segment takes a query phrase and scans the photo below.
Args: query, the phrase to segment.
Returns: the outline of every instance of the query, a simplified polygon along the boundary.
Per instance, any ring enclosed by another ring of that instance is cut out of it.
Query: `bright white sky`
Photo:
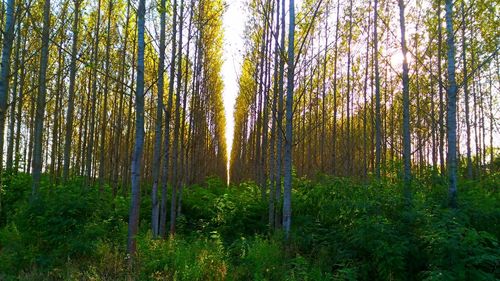
[[[243,34],[246,18],[243,6],[244,5],[243,0],[233,0],[225,2],[229,5],[223,18],[224,34],[224,44],[223,57],[224,61],[222,69],[222,74],[224,82],[223,102],[224,102],[226,122],[226,139],[228,151],[227,155],[229,159],[233,140],[234,126],[233,111],[234,113],[234,106],[238,92],[238,79],[241,67],[242,59],[243,41]]]

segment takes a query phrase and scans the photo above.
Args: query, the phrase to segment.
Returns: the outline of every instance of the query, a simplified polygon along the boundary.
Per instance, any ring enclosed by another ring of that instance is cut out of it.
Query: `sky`
[[[243,41],[243,34],[246,18],[246,16],[243,8],[244,2],[243,0],[231,0],[226,2],[228,6],[223,18],[224,34],[224,42],[222,74],[224,83],[223,102],[224,102],[226,122],[226,139],[228,150],[228,158],[229,158],[233,140],[234,126],[234,117],[233,119],[234,106],[238,92],[238,79],[241,67],[242,59]]]

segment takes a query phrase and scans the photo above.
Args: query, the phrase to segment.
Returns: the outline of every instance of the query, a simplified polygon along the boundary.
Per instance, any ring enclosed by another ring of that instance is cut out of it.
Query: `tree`
[[[33,142],[34,146],[33,154],[32,173],[33,180],[32,187],[32,196],[36,196],[39,188],[42,169],[42,159],[43,125],[44,121],[46,100],[46,78],[49,56],[49,42],[50,20],[50,0],[45,0],[43,14],[43,25],[41,43],[42,41],[42,47],[40,55],[40,64],[38,86],[38,92],[36,104],[34,128],[34,138]]]
[[[346,101],[346,147],[348,151],[348,156],[345,162],[345,174],[348,175],[352,172],[352,157],[354,157],[352,147],[353,147],[351,137],[351,101],[352,96],[351,89],[351,65],[352,59],[351,52],[353,24],[353,4],[351,0],[349,2],[349,25],[347,49],[347,72]]]
[[[407,57],[406,33],[405,22],[405,5],[403,0],[398,1],[400,12],[400,18],[401,40],[401,46],[403,58],[403,92],[403,151],[404,173],[404,191],[405,197],[409,204],[411,193],[410,195],[411,175],[411,151],[410,128],[410,112],[409,89],[409,73]]]
[[[455,208],[457,207],[457,177],[456,173],[457,167],[457,153],[456,149],[457,143],[457,134],[456,113],[457,103],[456,99],[457,87],[455,77],[455,51],[454,32],[452,19],[453,19],[453,0],[445,0],[445,7],[446,27],[447,35],[447,45],[448,49],[447,54],[448,71],[447,106],[447,128],[448,150],[447,156],[448,164],[449,188],[449,201],[450,207]]]
[[[378,13],[379,15],[378,6],[378,0],[374,0],[374,27],[373,34],[374,46],[373,44],[374,51],[374,55],[375,81],[375,132],[376,130],[375,136],[376,140],[375,149],[375,173],[378,178],[380,178],[381,154],[381,130],[381,106],[380,83],[379,64],[378,59],[379,55],[378,40]]]
[[[165,53],[166,45],[165,47],[166,27],[166,0],[160,0],[160,44],[159,53],[158,76],[157,89],[158,87],[158,95],[155,132],[155,139],[153,157],[153,172],[152,170],[153,183],[151,197],[152,195],[152,233],[154,239],[160,234],[160,205],[158,199],[158,187],[161,158],[162,125],[163,107],[164,78],[165,64]]]
[[[141,167],[144,139],[144,61],[145,43],[144,39],[145,25],[145,0],[140,0],[138,8],[137,27],[138,50],[137,61],[137,74],[135,99],[136,107],[136,117],[135,140],[134,150],[132,155],[131,176],[131,205],[129,214],[128,235],[127,251],[132,258],[136,252],[136,236],[138,232],[140,200],[140,185]]]
[[[7,100],[9,89],[10,62],[10,58],[14,36],[14,27],[15,23],[14,14],[14,10],[15,0],[9,0],[7,3],[7,13],[5,22],[4,35],[2,47],[2,54],[0,76],[0,212],[2,209],[2,205],[1,201],[2,197],[2,183],[3,161],[4,132],[7,109]]]
[[[13,75],[14,77],[12,93],[12,99],[10,103],[10,112],[8,140],[7,154],[6,169],[9,171],[13,171],[14,153],[15,134],[14,129],[15,129],[16,113],[16,107],[17,103],[22,103],[21,99],[21,95],[18,95],[19,75],[17,73],[21,67],[22,62],[20,61],[21,45],[21,38],[20,34],[22,25],[21,24],[22,20],[15,20],[17,23],[17,31],[18,35],[16,39],[15,53],[14,62],[14,73],[9,75]],[[18,18],[21,11],[19,5],[16,12]],[[0,174],[2,170],[0,163]],[[6,29],[6,33],[11,32]],[[0,185],[1,183],[1,174],[0,176]],[[0,151],[3,151],[3,147],[2,149]]]
[[[92,171],[93,152],[94,146],[95,123],[97,96],[97,88],[98,60],[100,31],[101,11],[101,0],[98,0],[97,11],[96,10],[97,16],[93,46],[92,73],[92,82],[91,95],[90,102],[91,100],[89,138],[88,137],[87,151],[85,168],[86,172],[86,180],[88,184],[91,179]]]
[[[80,4],[80,0],[74,0],[74,17],[73,26],[72,33],[73,31],[72,48],[71,55],[69,85],[68,102],[68,106],[66,118],[65,142],[64,149],[63,180],[66,181],[69,176],[70,160],[71,148],[73,136],[73,132],[74,104],[75,88],[76,72],[77,74],[76,64],[78,48],[79,24]]]
[[[446,174],[445,173],[445,162],[446,162],[444,154],[445,140],[445,121],[444,123],[445,107],[444,96],[443,92],[444,84],[442,80],[442,34],[441,11],[441,1],[438,1],[438,7],[437,11],[438,15],[438,53],[437,57],[438,63],[438,81],[439,87],[438,85],[439,91],[439,125],[440,123],[439,132],[439,144],[440,166],[440,170],[442,175]]]
[[[110,63],[111,36],[111,26],[113,10],[113,0],[108,0],[108,19],[106,31],[106,37],[105,64],[104,90],[101,120],[100,145],[99,176],[99,187],[102,192],[105,179],[105,166],[106,161],[105,152],[105,142],[107,130],[108,108],[109,84],[109,78],[111,73],[110,68],[111,68]]]
[[[336,174],[336,168],[337,152],[336,154],[337,146],[337,89],[338,83],[337,79],[338,67],[338,45],[339,37],[338,32],[339,34],[340,12],[340,0],[337,1],[336,16],[335,36],[334,55],[334,62],[333,93],[333,122],[332,126],[333,128],[332,133],[333,131],[332,140],[333,138],[332,145],[332,174]]]
[[[164,149],[165,149],[163,165],[162,192],[160,215],[160,226],[159,231],[161,236],[164,237],[166,233],[165,226],[167,214],[167,188],[169,172],[169,165],[170,133],[170,126],[173,96],[174,87],[174,83],[175,69],[176,65],[175,63],[177,54],[176,51],[177,46],[176,42],[177,30],[177,0],[173,0],[173,17],[171,46],[171,55],[169,76],[169,80],[168,99],[166,111],[166,127],[164,139]]]
[[[469,101],[468,76],[467,61],[466,57],[467,53],[466,48],[466,40],[465,36],[466,24],[465,7],[464,0],[462,0],[461,3],[462,25],[462,59],[463,69],[464,83],[463,87],[464,91],[464,100],[466,128],[466,141],[467,175],[468,179],[472,179],[473,175],[472,170],[471,142],[471,131],[469,111]]]
[[[288,70],[287,77],[286,117],[286,124],[284,162],[284,184],[283,207],[283,227],[287,240],[289,237],[291,225],[292,208],[291,204],[292,188],[292,149],[293,133],[292,129],[293,115],[293,100],[294,88],[295,52],[294,47],[295,38],[294,40],[295,30],[295,13],[294,0],[290,0],[289,7],[289,18],[288,51],[288,62],[287,66]]]
[[[278,84],[278,97],[277,130],[278,130],[277,137],[277,146],[276,169],[276,184],[277,182],[275,200],[278,204],[278,206],[281,201],[281,190],[282,192],[281,184],[283,160],[283,129],[284,95],[284,77],[285,55],[285,9],[285,0],[282,0],[281,9],[281,19],[280,46]],[[281,228],[281,218],[280,213],[278,207],[275,214],[275,224],[276,228]]]
[[[180,4],[179,27],[178,58],[176,92],[176,96],[174,128],[174,138],[172,158],[172,191],[170,215],[170,235],[174,235],[176,230],[176,211],[177,197],[179,186],[179,168],[178,164],[179,156],[180,122],[180,110],[181,112],[180,104],[182,84],[182,51],[183,45],[182,41],[183,37],[184,0],[181,0]],[[171,78],[173,81],[173,76]]]

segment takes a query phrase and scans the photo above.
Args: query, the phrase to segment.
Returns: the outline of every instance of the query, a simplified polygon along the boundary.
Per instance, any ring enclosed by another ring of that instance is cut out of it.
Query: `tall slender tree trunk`
[[[419,172],[421,176],[424,172],[425,167],[424,166],[425,162],[424,155],[424,147],[422,138],[421,119],[421,114],[416,114],[416,121],[414,126],[416,129],[416,150],[417,154],[418,168],[416,169],[417,175]],[[422,112],[422,101],[420,83],[420,74],[419,67],[417,63],[415,63],[414,74],[415,78],[414,80],[415,88],[416,96],[415,94],[416,104],[416,112]],[[419,50],[418,48],[420,44],[419,37],[420,15],[417,15],[418,19],[415,26],[415,32],[416,32],[414,40],[415,53],[415,57],[419,59]],[[421,10],[420,3],[417,4],[417,9]],[[409,109],[409,118],[411,118],[411,106]],[[411,150],[410,153],[410,166],[412,161],[411,156]],[[405,62],[408,64],[405,55]],[[410,129],[410,137],[411,135],[411,127]],[[410,144],[411,146],[411,139]]]
[[[74,2],[75,8],[74,13],[72,46],[70,68],[69,86],[68,101],[68,106],[66,118],[65,143],[64,149],[63,174],[63,180],[66,181],[69,176],[70,160],[73,131],[74,104],[75,88],[75,81],[77,69],[76,68],[76,63],[78,48],[79,23],[80,5],[80,0],[75,0]]]
[[[255,98],[257,104],[255,112],[256,123],[255,140],[255,152],[254,163],[256,174],[255,179],[259,186],[261,191],[261,197],[263,201],[265,198],[265,188],[263,185],[263,180],[264,168],[261,163],[263,146],[262,143],[264,137],[262,133],[263,127],[262,120],[263,116],[262,112],[264,100],[263,95],[265,65],[264,63],[265,59],[266,45],[267,25],[266,18],[267,20],[266,10],[264,6],[262,13],[263,13],[264,21],[261,34],[263,34],[257,44],[260,44],[260,51],[258,57],[258,62],[256,66],[256,72],[255,76],[257,80],[257,91]]]
[[[403,151],[404,173],[404,194],[407,201],[410,202],[411,198],[410,187],[411,189],[411,151],[410,128],[410,112],[409,89],[409,73],[407,57],[407,53],[405,21],[405,9],[403,0],[399,0],[400,19],[401,39],[401,46],[403,57],[403,127]]]
[[[18,74],[20,66],[20,59],[21,37],[20,33],[21,29],[21,22],[19,19],[17,22],[17,29],[18,35],[16,39],[14,66],[15,73],[13,73],[14,79],[12,94],[12,101],[10,107],[9,132],[9,139],[8,143],[7,154],[6,168],[9,172],[13,170],[14,156],[14,145],[16,141],[15,136],[15,132],[16,110],[16,106],[19,101],[20,94],[17,93],[18,83],[19,78],[22,74]],[[18,7],[16,13],[20,14],[20,8]],[[14,172],[18,172],[15,169]],[[1,182],[1,175],[0,180]]]
[[[104,87],[103,100],[101,118],[101,128],[99,145],[100,149],[99,170],[99,188],[102,192],[105,178],[106,155],[105,154],[105,142],[107,129],[108,117],[108,104],[109,88],[110,64],[111,33],[111,24],[113,12],[113,0],[108,0],[108,19],[106,33],[105,67]]]
[[[20,154],[21,134],[21,120],[22,112],[24,101],[24,96],[25,72],[26,74],[25,67],[25,59],[27,51],[26,50],[26,42],[24,42],[23,45],[20,66],[20,74],[19,72],[20,79],[20,86],[18,100],[17,104],[16,121],[15,145],[14,170],[16,173],[19,169],[19,165],[21,153]],[[19,30],[19,36],[21,33]],[[26,153],[23,154],[26,156]]]
[[[441,12],[441,0],[438,3],[437,14],[438,12],[438,61],[437,65],[438,69],[439,107],[439,147],[440,165],[440,169],[441,175],[445,176],[445,164],[446,160],[444,155],[445,129],[444,117],[445,111],[444,98],[443,87],[444,89],[444,84],[442,80],[442,35]]]
[[[159,231],[160,207],[158,199],[158,192],[159,174],[161,162],[161,143],[162,139],[163,105],[164,80],[165,62],[165,53],[166,45],[165,47],[166,33],[166,0],[160,0],[160,43],[159,54],[158,77],[157,88],[158,86],[158,96],[156,117],[155,136],[155,140],[153,156],[153,172],[152,170],[153,183],[151,197],[152,195],[152,232],[153,238],[157,238],[160,233]]]
[[[295,13],[294,0],[290,0],[289,7],[289,14],[288,59],[287,89],[286,108],[286,127],[285,142],[284,165],[284,186],[283,209],[283,226],[286,239],[289,239],[291,226],[292,212],[291,200],[292,192],[292,161],[293,129],[293,100],[294,88],[295,52],[294,48],[295,26]]]
[[[482,140],[482,148],[481,152],[482,156],[482,162],[480,162],[480,172],[478,175],[479,179],[480,178],[486,166],[486,153],[487,155],[486,148],[486,133],[485,112],[485,96],[481,94],[480,99],[481,122]]]
[[[126,84],[126,60],[129,32],[128,28],[130,20],[130,0],[128,0],[127,3],[125,26],[124,27],[125,31],[121,60],[122,58],[122,63],[120,71],[120,93],[118,110],[117,121],[117,128],[115,136],[114,145],[114,154],[113,159],[117,167],[120,165],[123,167],[123,159],[121,151],[121,143],[123,127],[123,122],[124,100]],[[118,180],[121,169],[115,168],[113,171],[113,194],[116,195],[118,188],[119,184],[119,180]],[[122,185],[124,184],[122,181]]]
[[[352,148],[351,133],[351,122],[350,118],[351,104],[351,63],[352,59],[351,54],[352,34],[353,24],[352,14],[353,4],[351,0],[349,2],[349,27],[347,49],[347,78],[346,101],[346,147],[347,149],[345,167],[345,176],[350,175],[352,168],[352,158],[354,157]]]
[[[130,178],[130,170],[129,168],[131,159],[130,155],[131,147],[131,135],[134,128],[134,123],[132,123],[133,101],[133,91],[130,92],[128,103],[128,113],[126,114],[127,118],[127,128],[125,142],[125,151],[126,159],[125,163],[123,167],[124,168],[123,175],[123,187],[122,191],[125,197],[128,190],[128,186]],[[136,75],[136,63],[137,49],[134,47],[132,49],[132,68],[129,80],[131,83],[130,87],[132,88],[135,75]],[[136,46],[137,40],[137,29],[134,29],[134,33],[132,36],[133,40],[132,41],[132,46]]]
[[[14,29],[15,23],[14,12],[15,0],[9,0],[6,4],[6,16],[4,30],[3,34],[1,66],[0,75],[0,187],[1,185],[1,177],[3,169],[3,155],[5,122],[7,111],[7,100],[9,92],[10,61],[14,36]],[[0,195],[1,197],[1,190]]]
[[[191,159],[191,171],[188,171],[188,183],[190,183],[194,180],[195,174],[195,170],[197,166],[193,163],[199,163],[195,161],[196,153],[195,153],[198,143],[193,136],[196,136],[198,130],[197,126],[198,122],[197,123],[198,110],[200,81],[199,77],[201,76],[202,58],[201,38],[202,31],[198,29],[198,32],[195,44],[195,53],[193,83],[193,91],[191,100],[190,111],[189,132],[188,136],[189,146],[191,154],[189,158]]]
[[[58,53],[58,73],[56,81],[55,97],[55,107],[52,120],[53,125],[52,132],[51,148],[50,155],[50,173],[51,183],[53,184],[57,183],[58,178],[57,171],[57,156],[59,148],[59,121],[60,109],[61,91],[63,91],[62,78],[65,65],[62,48],[59,48]],[[62,28],[59,35],[62,38],[63,35]],[[65,11],[64,9],[62,17],[64,18]]]
[[[337,78],[338,68],[337,70],[338,62],[338,37],[340,18],[340,0],[337,1],[336,18],[335,36],[334,62],[334,66],[333,89],[333,113],[332,148],[332,174],[336,176],[337,152],[336,154],[337,146],[337,85],[338,83]]]
[[[457,138],[456,119],[457,101],[456,99],[457,87],[455,79],[455,48],[453,24],[452,20],[453,18],[453,0],[445,0],[446,20],[447,42],[448,51],[447,54],[448,67],[448,86],[447,90],[448,102],[447,126],[448,150],[448,162],[449,184],[449,201],[450,207],[455,208],[457,207],[457,177],[456,173],[457,167],[456,151],[457,143],[456,136]]]
[[[323,174],[326,170],[325,165],[325,147],[326,131],[327,115],[326,106],[327,102],[326,97],[326,81],[328,58],[328,20],[329,14],[330,2],[328,1],[326,6],[325,23],[325,29],[324,33],[325,41],[323,65],[322,74],[322,111],[321,118],[322,116],[321,131],[321,136],[319,145],[320,147],[320,170]]]
[[[93,59],[92,78],[93,80],[92,85],[91,110],[89,134],[89,139],[87,147],[86,166],[86,185],[91,182],[94,143],[96,111],[97,93],[97,75],[98,61],[99,45],[100,23],[101,15],[100,11],[101,7],[101,0],[98,0],[97,13],[97,17],[93,50]]]
[[[187,110],[188,81],[189,63],[185,63],[184,67],[185,81],[183,89],[182,106],[182,112],[180,134],[180,156],[179,181],[180,181],[178,193],[177,212],[177,216],[181,216],[182,206],[182,200],[183,188],[186,183],[187,175],[187,171],[185,159],[187,163],[187,144],[189,141],[189,139],[185,140],[186,120],[187,113],[186,108]],[[189,19],[188,30],[187,43],[186,58],[189,59],[190,51],[190,47],[192,32],[192,25],[194,10],[194,5],[190,5]],[[196,54],[195,59],[196,61]]]
[[[381,104],[380,83],[379,64],[378,59],[379,55],[378,42],[378,0],[374,0],[374,29],[373,33],[374,47],[374,56],[375,82],[375,144],[375,173],[377,178],[380,178],[381,174],[381,154],[382,150],[381,143],[382,145],[381,112]]]
[[[281,173],[277,169],[277,150],[282,149],[277,146],[277,134],[280,134],[281,128],[277,127],[278,119],[277,115],[278,111],[277,105],[279,96],[278,89],[279,91],[279,77],[280,53],[280,47],[277,35],[279,34],[280,26],[280,0],[276,0],[276,21],[275,32],[274,61],[273,91],[272,110],[272,116],[273,114],[271,129],[270,161],[269,163],[271,184],[269,188],[269,213],[268,211],[269,226],[272,231],[275,228],[276,196],[278,185],[278,181],[282,180],[277,176]]]
[[[136,125],[134,150],[132,156],[131,175],[131,204],[129,217],[127,250],[131,257],[135,256],[136,250],[136,236],[138,232],[140,200],[140,185],[141,163],[144,141],[144,58],[145,44],[144,40],[145,18],[145,0],[140,0],[138,8],[137,28],[138,34],[137,40],[138,45],[137,68],[136,93],[135,101],[136,103]]]
[[[493,80],[493,76],[490,68],[489,79],[489,101],[490,125],[490,156],[490,174],[493,174],[494,170],[494,145],[493,141],[494,137],[494,128],[495,116],[493,108],[493,86],[492,88]]]
[[[86,154],[88,139],[88,127],[89,121],[90,103],[91,96],[90,94],[92,86],[92,81],[91,70],[89,70],[88,73],[87,79],[87,83],[88,93],[85,98],[82,95],[82,107],[85,107],[85,111],[84,124],[83,128],[84,128],[82,135],[83,142],[80,153],[81,155],[81,168],[79,165],[79,174],[84,177],[85,173]]]
[[[163,165],[162,192],[160,216],[160,236],[165,237],[166,233],[167,205],[167,188],[169,173],[169,166],[170,132],[170,125],[172,108],[173,98],[174,84],[176,54],[177,42],[176,44],[177,28],[177,0],[173,0],[173,19],[172,36],[171,43],[172,41],[171,55],[169,75],[169,88],[166,115],[166,127],[164,141],[165,142],[164,149],[165,149]]]
[[[39,89],[37,98],[35,116],[34,139],[33,159],[32,168],[32,175],[33,179],[32,188],[32,197],[36,196],[39,188],[42,169],[42,153],[43,131],[43,125],[45,113],[46,97],[46,77],[49,55],[49,42],[50,20],[50,0],[45,0],[44,5],[42,40],[42,46],[40,60],[39,85],[38,84]]]
[[[261,177],[260,182],[262,193],[262,198],[265,199],[266,192],[267,188],[267,162],[268,136],[269,106],[269,86],[268,84],[270,80],[270,68],[268,56],[270,45],[269,47],[270,39],[271,27],[269,23],[269,14],[271,14],[270,8],[269,1],[265,1],[265,14],[266,22],[265,26],[266,34],[265,39],[263,43],[265,46],[265,50],[263,54],[264,80],[261,88],[263,96],[262,131],[262,150],[260,162],[261,173]]]
[[[436,112],[435,99],[435,92],[434,88],[435,78],[431,74],[430,79],[430,87],[429,85],[431,97],[430,95],[431,118],[431,122],[432,150],[432,167],[434,171],[436,168],[438,156],[437,155],[438,151],[437,146],[438,141],[436,121],[435,110]],[[429,57],[430,61],[432,62],[432,56]],[[430,71],[433,72],[433,68],[432,65]]]
[[[472,79],[472,86],[473,92],[472,90],[473,107],[474,129],[474,135],[476,147],[475,146],[476,161],[475,174],[479,176],[480,172],[481,151],[479,143],[480,143],[480,120],[478,111],[478,101],[480,93],[480,83],[475,81],[480,81],[479,75],[475,75],[475,79]],[[474,66],[475,64],[475,59],[476,55],[473,48],[471,48],[471,65]]]
[[[464,0],[461,0],[462,28],[461,27],[462,34],[462,57],[463,71],[464,83],[463,87],[464,91],[464,98],[466,129],[466,140],[467,174],[467,179],[472,179],[473,175],[472,165],[471,146],[471,131],[469,111],[469,99],[468,78],[468,73],[466,55],[467,54],[465,33],[466,29],[466,22],[465,7]]]
[[[84,125],[86,117],[86,107],[84,101],[84,97],[83,94],[80,98],[81,103],[80,104],[78,110],[77,116],[79,117],[78,133],[77,138],[77,145],[75,153],[73,153],[77,155],[73,157],[72,158],[70,154],[70,159],[73,158],[75,159],[75,163],[73,168],[76,175],[80,176],[82,155],[82,150],[83,152],[82,146],[83,140],[85,133],[85,129]],[[85,80],[83,80],[83,83],[85,83]]]
[[[280,57],[279,66],[278,89],[278,103],[277,126],[277,146],[276,169],[276,193],[275,198],[276,210],[274,218],[275,218],[275,227],[280,229],[282,224],[281,217],[280,208],[282,200],[281,197],[282,190],[281,185],[283,166],[283,125],[284,103],[284,77],[285,55],[285,21],[286,17],[285,12],[285,0],[282,0],[281,5],[281,14],[280,23],[281,27],[280,38]]]
[[[370,43],[370,28],[371,20],[370,16],[371,10],[371,0],[369,0],[368,23],[366,45],[366,54],[365,71],[365,75],[363,89],[363,174],[366,179],[368,172],[368,159],[367,161],[368,153],[368,143],[367,124],[367,120],[368,102],[367,97],[368,79],[369,65]]]
[[[35,118],[35,106],[31,106],[30,108],[29,117],[29,126],[29,138],[27,147],[28,149],[27,157],[27,161],[25,161],[25,168],[26,166],[25,172],[28,173],[32,171],[33,149],[34,132],[35,128],[34,122]],[[35,82],[35,78],[33,75],[30,80],[33,89],[36,87]]]
[[[180,4],[179,25],[179,32],[178,55],[177,78],[176,89],[174,129],[174,139],[172,157],[172,191],[170,215],[170,235],[174,235],[176,230],[176,210],[177,198],[179,186],[179,174],[178,163],[179,153],[180,117],[180,104],[182,84],[182,51],[183,27],[184,19],[183,21],[184,11],[184,0],[181,0]]]

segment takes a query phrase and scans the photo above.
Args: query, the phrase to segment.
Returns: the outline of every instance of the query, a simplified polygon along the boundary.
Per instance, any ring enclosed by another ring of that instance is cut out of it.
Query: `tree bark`
[[[98,0],[97,15],[94,43],[93,50],[93,56],[92,63],[93,61],[92,76],[93,81],[92,84],[92,90],[90,119],[89,138],[87,147],[86,166],[86,186],[91,182],[92,170],[93,153],[95,129],[95,122],[97,95],[97,77],[98,59],[99,45],[100,23],[101,16],[100,14],[101,4],[101,0]]]
[[[45,0],[44,5],[42,39],[42,46],[40,60],[40,67],[38,89],[38,93],[35,114],[34,141],[32,171],[33,182],[32,185],[32,197],[36,196],[39,188],[42,169],[42,153],[43,131],[43,126],[45,113],[46,97],[46,77],[49,55],[49,42],[50,20],[50,0]]]
[[[456,136],[457,138],[456,121],[456,99],[457,87],[455,79],[455,48],[453,24],[452,20],[453,18],[453,0],[445,0],[446,20],[447,42],[448,51],[447,54],[448,67],[448,86],[447,90],[448,102],[447,108],[448,108],[447,120],[448,150],[448,162],[449,184],[449,203],[451,208],[457,208],[457,178],[456,171],[457,167],[456,150],[457,143]]]
[[[374,33],[373,37],[374,43],[374,55],[375,81],[375,136],[376,140],[375,149],[375,173],[377,178],[380,178],[381,174],[381,153],[382,149],[381,144],[382,133],[381,126],[381,104],[380,83],[379,64],[378,59],[379,55],[378,42],[378,0],[374,0]]]
[[[461,27],[462,34],[462,57],[463,71],[464,83],[463,87],[464,91],[464,98],[466,129],[466,144],[467,178],[472,180],[473,176],[472,164],[471,147],[471,131],[469,111],[469,99],[468,78],[468,73],[466,55],[467,54],[465,33],[466,27],[466,22],[465,7],[464,0],[461,0],[462,28]]]
[[[336,18],[335,36],[334,65],[333,90],[333,119],[332,142],[332,174],[336,176],[337,169],[336,171],[337,157],[336,149],[337,147],[337,87],[338,83],[337,79],[338,53],[338,37],[340,18],[340,0],[337,1]]]
[[[182,84],[182,51],[183,27],[184,5],[184,0],[181,0],[180,4],[179,25],[179,32],[178,55],[177,78],[176,89],[174,129],[174,139],[172,157],[172,191],[170,215],[170,235],[174,235],[176,230],[176,211],[177,197],[179,186],[179,174],[178,163],[179,153],[180,117],[180,104]]]
[[[368,153],[368,144],[367,123],[367,119],[368,102],[367,98],[368,78],[369,65],[370,41],[370,28],[371,20],[370,16],[371,10],[371,0],[369,2],[368,21],[366,45],[366,54],[365,71],[365,75],[363,89],[363,148],[363,176],[366,178],[368,174],[368,159],[367,161]]]
[[[346,149],[347,147],[345,166],[345,176],[350,175],[352,168],[352,159],[354,156],[352,152],[352,147],[353,147],[351,139],[351,119],[350,115],[351,105],[351,60],[352,62],[351,53],[352,35],[353,21],[352,17],[352,13],[353,4],[351,0],[349,2],[349,27],[347,49],[348,47],[347,56],[347,78],[346,101]]]
[[[145,44],[144,40],[145,18],[145,0],[140,0],[138,8],[137,29],[138,33],[137,42],[138,46],[137,67],[136,94],[135,100],[136,104],[136,117],[135,140],[134,151],[132,155],[131,176],[131,203],[128,230],[128,239],[127,250],[131,258],[135,256],[136,250],[136,236],[138,232],[140,200],[140,185],[141,163],[144,141],[144,54]]]
[[[63,180],[67,181],[69,176],[70,160],[73,131],[74,104],[75,88],[75,81],[77,69],[76,68],[76,58],[78,50],[79,21],[80,7],[80,0],[75,0],[74,2],[75,8],[74,12],[75,14],[73,24],[73,32],[72,47],[70,67],[69,87],[68,100],[68,106],[66,118],[65,143],[64,149]]]
[[[400,19],[401,39],[401,46],[403,57],[403,104],[403,151],[404,173],[404,195],[408,204],[411,200],[411,152],[410,127],[410,112],[409,89],[409,71],[407,57],[407,53],[405,21],[405,9],[403,0],[399,0]]]
[[[160,216],[160,235],[165,238],[166,232],[166,227],[165,227],[167,216],[167,188],[169,173],[169,165],[170,133],[170,126],[171,116],[173,97],[175,69],[176,54],[177,42],[176,44],[177,28],[177,0],[173,0],[173,16],[172,39],[171,38],[172,46],[169,77],[169,88],[167,105],[166,116],[166,123],[164,142],[165,142],[164,149],[165,149],[163,165],[162,192]]]
[[[103,101],[101,117],[101,123],[100,142],[99,146],[100,148],[99,171],[99,188],[102,193],[103,188],[105,177],[106,156],[105,153],[105,142],[107,130],[108,116],[108,105],[109,87],[110,65],[110,59],[111,37],[111,24],[113,8],[113,0],[108,0],[108,18],[106,36],[105,64],[104,90],[103,97]]]
[[[189,63],[185,63],[184,67],[185,81],[183,89],[182,108],[182,112],[180,134],[180,160],[179,179],[180,183],[178,193],[177,212],[177,216],[181,216],[182,206],[182,198],[183,188],[186,183],[187,169],[186,165],[185,160],[187,161],[187,144],[189,141],[189,139],[185,140],[186,120],[187,110],[186,112],[187,103],[188,87],[188,83]],[[186,57],[189,61],[190,50],[190,46],[192,33],[192,24],[194,9],[194,5],[190,4],[189,20],[188,29],[187,44]]]
[[[161,143],[162,139],[163,105],[164,80],[165,62],[165,53],[166,45],[165,47],[166,33],[166,0],[160,0],[160,41],[159,54],[158,77],[157,88],[158,86],[158,95],[155,132],[155,141],[153,155],[153,172],[152,170],[153,183],[151,196],[152,200],[152,232],[153,238],[157,238],[160,233],[159,231],[160,217],[160,207],[158,199],[158,190],[159,174],[161,162]]]
[[[12,94],[12,101],[10,107],[9,134],[9,139],[7,151],[7,156],[6,167],[7,171],[17,172],[17,170],[13,171],[14,155],[14,145],[16,141],[15,136],[16,110],[16,106],[19,101],[21,103],[20,99],[21,94],[18,95],[17,91],[18,87],[18,82],[19,78],[22,74],[18,74],[21,62],[20,63],[21,34],[20,36],[21,26],[21,22],[19,19],[17,22],[17,29],[18,35],[16,39],[14,66],[15,73],[13,73],[14,79]],[[17,12],[19,16],[20,9],[18,6],[16,14]]]
[[[278,86],[278,104],[277,125],[278,129],[277,138],[277,146],[276,169],[276,193],[275,197],[276,211],[274,216],[275,220],[275,228],[280,229],[282,224],[280,212],[278,207],[280,207],[282,202],[281,195],[282,191],[281,184],[283,165],[283,124],[284,102],[284,77],[285,55],[285,21],[286,17],[285,12],[285,0],[282,0],[281,5],[281,16],[280,20],[281,24],[280,41],[280,52]]]
[[[279,173],[276,169],[276,156],[275,152],[276,148],[276,134],[278,134],[281,129],[276,127],[277,119],[277,107],[279,75],[279,70],[278,66],[280,62],[280,48],[277,35],[279,34],[280,22],[280,0],[276,0],[276,20],[275,33],[274,60],[273,89],[272,110],[272,117],[270,147],[270,161],[269,159],[270,179],[271,183],[269,187],[269,205],[268,216],[269,226],[272,231],[275,227],[275,214],[276,210],[275,205],[275,200],[276,192],[279,180],[277,176]]]
[[[14,167],[14,171],[19,171],[19,165],[21,153],[20,154],[21,134],[21,120],[22,112],[24,101],[24,94],[25,74],[26,72],[25,67],[26,47],[26,42],[24,42],[23,45],[21,59],[19,77],[20,75],[20,83],[19,81],[20,86],[18,100],[17,104],[16,121],[15,145]],[[21,33],[19,30],[19,36]],[[26,153],[23,154],[26,156]]]
[[[441,175],[445,176],[445,164],[446,160],[444,154],[445,140],[445,128],[444,117],[445,111],[444,98],[443,87],[444,89],[444,84],[442,80],[442,35],[441,12],[441,1],[438,1],[438,7],[437,11],[438,15],[438,61],[437,65],[438,69],[439,107],[439,140],[440,138],[439,145],[440,169]]]
[[[292,160],[293,128],[292,124],[293,120],[293,100],[294,88],[295,52],[294,48],[295,26],[295,13],[294,0],[290,0],[289,7],[289,14],[288,59],[287,89],[286,108],[286,127],[285,142],[284,165],[284,185],[283,208],[283,226],[286,239],[288,240],[290,235],[292,210],[291,202],[292,192]]]
[[[5,124],[7,109],[7,100],[9,92],[10,61],[14,36],[15,17],[14,12],[15,0],[10,0],[5,4],[7,5],[6,10],[5,25],[3,34],[1,66],[0,77],[0,187],[1,185],[1,177],[3,169],[3,155]]]

